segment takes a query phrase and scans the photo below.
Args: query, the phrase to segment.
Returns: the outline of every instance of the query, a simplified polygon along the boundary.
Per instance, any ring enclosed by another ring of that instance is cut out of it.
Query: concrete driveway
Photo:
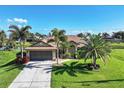
[[[52,65],[52,61],[32,61],[28,63],[21,72],[11,84],[9,87],[10,88],[50,88],[51,80],[51,75]]]

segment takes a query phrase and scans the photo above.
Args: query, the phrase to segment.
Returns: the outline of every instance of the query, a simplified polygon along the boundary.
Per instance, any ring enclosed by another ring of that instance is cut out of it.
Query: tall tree
[[[3,47],[5,42],[6,36],[5,32],[2,30],[0,32],[0,46]]]
[[[60,46],[62,53],[63,57],[67,52],[68,54],[68,51],[72,44],[70,42],[66,41],[65,42],[61,42],[60,45]]]
[[[92,62],[95,70],[96,67],[96,62],[99,57],[103,62],[106,62],[108,57],[110,56],[110,53],[111,51],[109,43],[102,38],[100,34],[96,35],[95,34],[91,34],[87,36],[84,37],[86,38],[83,38],[85,41],[83,49],[85,49],[83,51],[85,54],[85,61],[89,58],[93,59],[92,60]]]
[[[57,48],[57,65],[59,61],[59,49],[61,42],[63,42],[67,40],[67,38],[65,34],[65,30],[60,30],[56,28],[55,27],[52,31],[51,29],[51,34],[53,38],[53,39],[48,40],[48,42],[55,42],[55,44]]]
[[[17,46],[16,41],[18,39],[14,38],[17,37],[13,35],[15,34],[11,33],[9,36],[9,38],[7,42],[7,47],[8,45],[9,49],[14,48],[16,48],[16,44]]]
[[[20,44],[21,56],[23,59],[23,47],[26,40],[28,36],[28,33],[29,29],[32,29],[31,26],[24,26],[20,28],[19,27],[15,25],[13,25],[9,26],[10,31],[9,29],[9,31],[11,32],[11,37],[16,40],[18,40]]]

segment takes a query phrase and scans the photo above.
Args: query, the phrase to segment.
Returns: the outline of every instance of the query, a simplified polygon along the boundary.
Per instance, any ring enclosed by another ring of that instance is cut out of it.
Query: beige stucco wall
[[[52,60],[56,60],[56,50],[52,50]]]

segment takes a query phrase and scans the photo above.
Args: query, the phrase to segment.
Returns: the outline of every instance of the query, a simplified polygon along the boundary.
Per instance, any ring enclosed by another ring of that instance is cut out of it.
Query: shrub
[[[85,56],[85,50],[84,52],[85,48],[82,47],[81,49],[80,47],[76,53],[78,59],[84,58]]]
[[[71,57],[71,53],[67,52],[64,54],[64,58],[70,58]]]

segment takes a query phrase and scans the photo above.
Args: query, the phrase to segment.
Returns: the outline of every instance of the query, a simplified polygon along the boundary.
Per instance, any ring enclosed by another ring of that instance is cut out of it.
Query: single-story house
[[[57,49],[55,44],[53,43],[47,43],[48,40],[52,38],[51,37],[47,37],[49,38],[46,38],[43,40],[32,45],[33,46],[31,46],[24,49],[28,51],[28,55],[31,61],[32,60],[56,60],[56,51]],[[69,53],[74,54],[77,50],[79,48],[83,46],[83,44],[81,44],[85,41],[83,40],[79,37],[75,35],[68,35],[67,38],[68,42],[72,43],[74,46],[73,48],[70,48],[68,52],[71,52]],[[73,55],[71,58],[75,58]]]
[[[41,60],[56,60],[56,50],[57,48],[53,46],[52,46],[49,44],[42,41],[41,41],[39,42],[38,42],[29,47],[28,47],[24,49],[27,50],[29,58],[31,59],[29,60],[38,60],[36,61]]]

